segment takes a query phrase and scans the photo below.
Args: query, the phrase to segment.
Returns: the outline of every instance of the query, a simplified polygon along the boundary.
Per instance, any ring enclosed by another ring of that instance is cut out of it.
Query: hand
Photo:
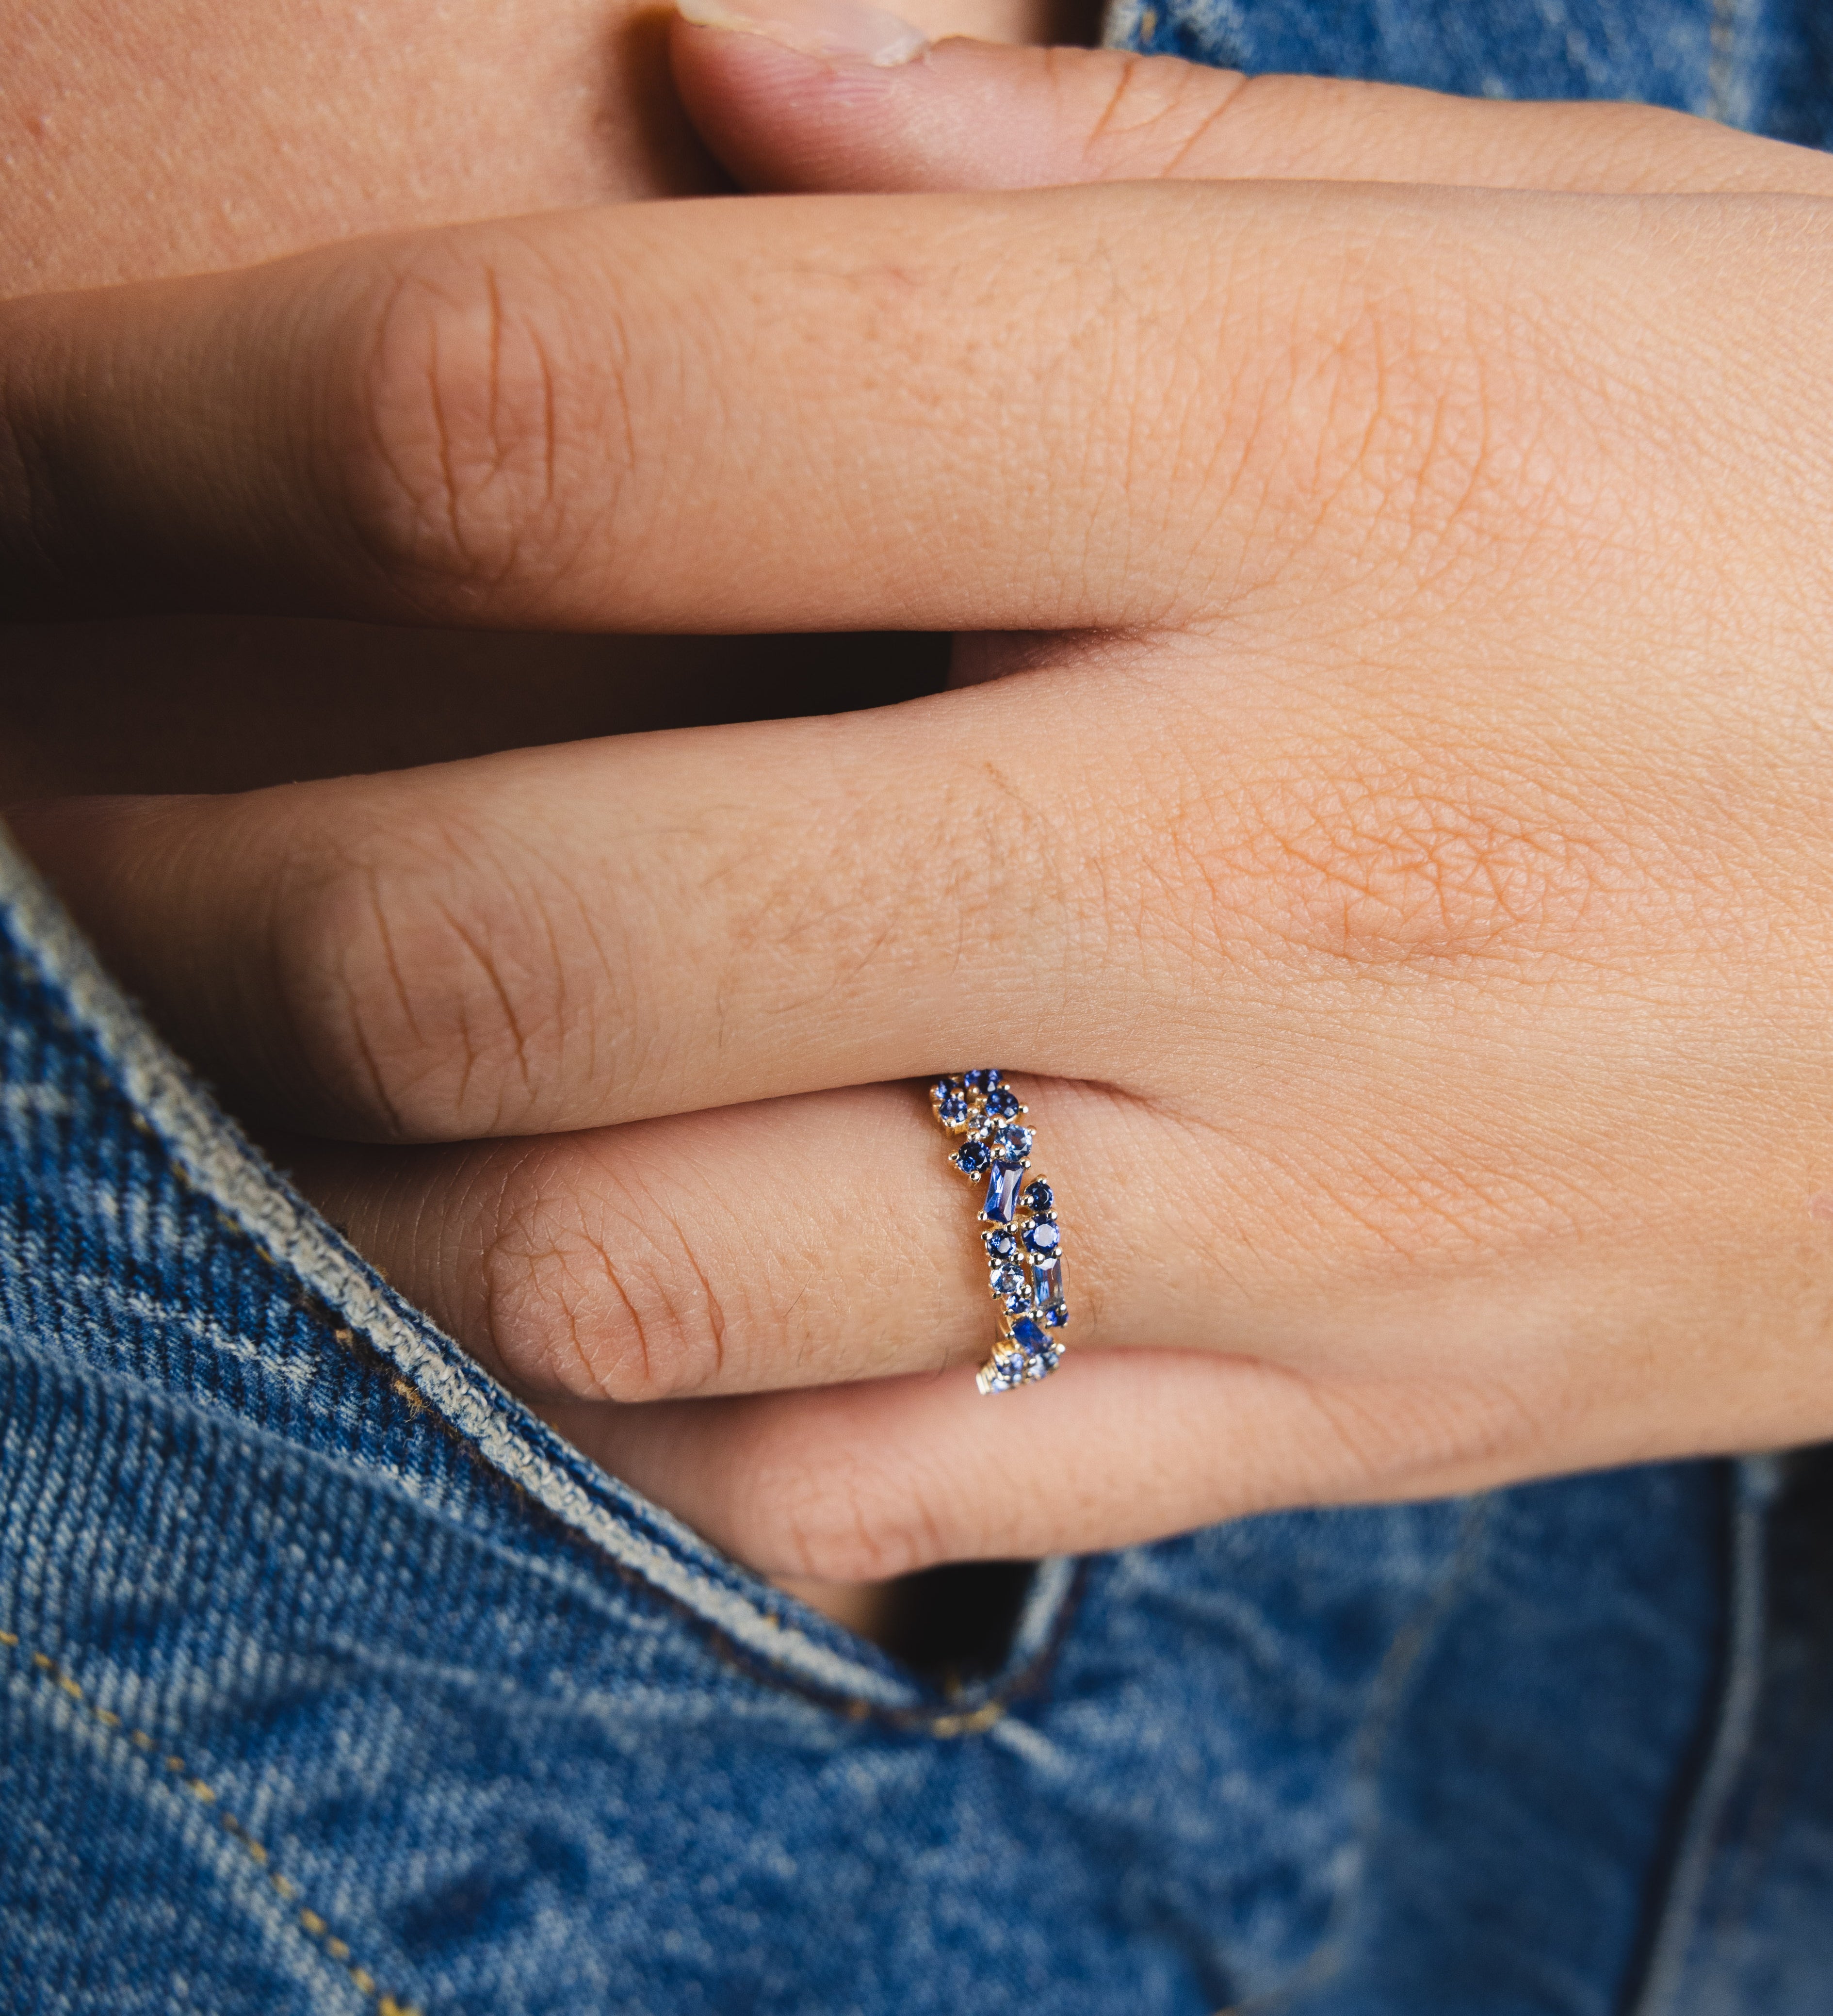
[[[150,0],[128,12],[92,0],[0,0],[0,121],[8,131],[6,191],[0,200],[0,298],[239,265],[367,233],[594,203],[710,192],[722,181],[668,88],[666,15],[636,0],[522,0],[458,9],[422,0],[384,0],[358,13],[316,0],[269,0],[254,17],[212,0]],[[614,730],[830,707],[927,687],[945,655],[917,639],[848,648],[837,640],[517,637],[212,614],[9,626],[0,643],[0,804],[52,790],[209,789],[379,769]],[[936,0],[936,18],[971,21],[980,33],[1027,33],[1043,26],[1028,0]],[[76,614],[105,618],[108,597],[95,584]]]
[[[761,1567],[854,1579],[946,1557],[1112,1544],[1269,1504],[1434,1492],[1582,1464],[1809,1438],[1833,1427],[1824,1193],[1833,1150],[1826,675],[1827,164],[1645,112],[1453,106],[1412,93],[1238,84],[1172,67],[948,49],[901,72],[807,65],[751,36],[682,33],[686,94],[759,179],[919,175],[951,117],[1013,142],[969,157],[985,183],[1086,167],[1237,171],[1272,112],[1279,155],[1338,181],[731,203],[585,214],[449,232],[167,289],[0,311],[12,470],[0,538],[20,592],[51,597],[95,576],[205,599],[441,621],[692,628],[892,622],[1030,635],[968,645],[967,669],[1025,674],[867,715],[648,736],[246,797],[41,808],[21,826],[117,967],[243,1108],[312,1134],[453,1145],[296,1147],[308,1188],[399,1283],[614,1468]],[[989,1316],[964,1202],[909,1077],[982,1060],[1025,1073],[1078,1269],[1075,1356],[1049,1385],[995,1402],[971,1391]],[[1442,174],[1451,142],[1473,147],[1489,189],[1383,186],[1407,162]]]

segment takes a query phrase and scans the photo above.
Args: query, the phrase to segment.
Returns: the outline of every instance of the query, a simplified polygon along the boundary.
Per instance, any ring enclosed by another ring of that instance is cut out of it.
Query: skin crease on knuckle
[[[615,512],[603,495],[614,489],[618,457],[636,454],[628,412],[582,405],[582,388],[615,391],[621,381],[623,348],[615,321],[595,301],[588,340],[569,307],[567,288],[531,239],[510,225],[449,239],[427,239],[383,259],[330,345],[319,487],[345,518],[384,589],[434,620],[462,622],[476,614],[513,625],[518,596],[538,599],[572,569]],[[584,339],[592,346],[593,369],[581,369],[574,353]]]

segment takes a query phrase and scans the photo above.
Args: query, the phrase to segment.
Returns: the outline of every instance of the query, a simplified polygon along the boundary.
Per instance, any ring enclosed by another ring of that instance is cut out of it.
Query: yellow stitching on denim
[[[1007,1710],[1003,1701],[989,1701],[977,1709],[967,1713],[941,1715],[932,1719],[928,1726],[929,1733],[938,1738],[951,1738],[985,1732],[1002,1719]]]
[[[122,1719],[113,1712],[91,1705],[74,1679],[47,1654],[34,1651],[28,1653],[31,1665],[103,1729],[117,1733],[123,1732]],[[351,1981],[366,1997],[375,1998],[377,2016],[424,2016],[417,2006],[400,2002],[390,1993],[377,1994],[376,1980],[363,1967],[345,1966]],[[351,1949],[342,1939],[330,1935],[328,1923],[312,1910],[302,1907],[296,1915],[300,1928],[322,1945],[330,1959],[341,1964],[349,1962]],[[233,1814],[221,1811],[217,1816],[223,1831],[238,1842],[257,1866],[265,1866],[268,1852]],[[202,1804],[215,1805],[218,1797],[214,1789],[194,1775],[184,1780],[185,1787]],[[268,1881],[278,1895],[290,1902],[298,1897],[296,1886],[279,1871],[268,1871]],[[157,1751],[155,1738],[145,1730],[124,1731],[124,1739],[144,1754]],[[186,1769],[184,1759],[168,1752],[159,1759],[167,1770],[181,1775]],[[0,1646],[20,1648],[17,1635],[0,1630]]]

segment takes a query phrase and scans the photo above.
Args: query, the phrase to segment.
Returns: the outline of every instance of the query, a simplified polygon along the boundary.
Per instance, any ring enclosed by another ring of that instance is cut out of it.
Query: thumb
[[[1608,103],[1532,104],[1460,99],[1404,87],[1314,77],[1241,76],[1168,58],[1078,49],[1016,48],[956,38],[931,45],[919,30],[863,0],[680,0],[672,49],[678,89],[704,137],[743,185],[757,190],[816,192],[1021,188],[1100,181],[1165,178],[1387,182],[1608,193],[1833,192],[1833,164],[1828,157],[1657,108]]]

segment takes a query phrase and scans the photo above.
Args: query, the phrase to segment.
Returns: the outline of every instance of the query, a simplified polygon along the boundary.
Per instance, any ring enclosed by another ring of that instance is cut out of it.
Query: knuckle
[[[566,444],[604,441],[578,401],[581,374],[569,369],[563,344],[564,296],[535,250],[506,229],[423,243],[387,265],[350,304],[333,346],[321,441],[324,477],[364,557],[390,593],[425,614],[463,616],[486,607],[498,617],[538,607],[542,592],[578,553],[572,502],[582,486],[559,466]],[[615,383],[614,344],[609,337],[595,358]]]
[[[511,1383],[539,1393],[628,1404],[657,1401],[701,1390],[717,1379],[725,1360],[726,1316],[721,1301],[681,1222],[649,1196],[603,1177],[589,1183],[548,1169],[538,1156],[524,1165],[507,1184],[481,1258],[487,1333]]]
[[[1273,902],[1273,920],[1287,941],[1359,964],[1457,959],[1517,949],[1540,949],[1579,919],[1594,898],[1599,869],[1594,853],[1566,830],[1477,778],[1442,779],[1367,772],[1293,783],[1267,791],[1257,806],[1248,846],[1251,873]]]
[[[1417,257],[1383,239],[1341,246],[1334,270],[1316,271],[1293,297],[1287,344],[1273,347],[1247,453],[1260,489],[1280,507],[1280,520],[1322,537],[1326,549],[1350,558],[1363,581],[1392,580],[1410,597],[1453,594],[1472,563],[1489,570],[1545,532],[1570,544],[1595,510],[1599,473],[1626,414],[1593,396],[1570,371],[1570,327],[1562,337],[1529,286],[1429,226],[1415,225]]]
[[[906,1474],[892,1475],[883,1461],[823,1438],[818,1450],[793,1447],[776,1450],[776,1460],[756,1466],[745,1481],[747,1503],[739,1511],[751,1551],[769,1571],[830,1582],[855,1583],[887,1581],[933,1565],[949,1555],[941,1528]]]
[[[1349,744],[1334,731],[1257,751],[1250,761],[1211,765],[1211,777],[1230,777],[1221,788],[1193,769],[1181,790],[1161,790],[1151,844],[1140,850],[1124,891],[1150,941],[1211,965],[1226,945],[1270,945],[1281,954],[1359,967],[1456,965],[1481,958],[1531,962],[1591,946],[1648,874],[1633,836],[1602,790],[1536,772],[1528,762],[1438,729],[1422,731],[1439,748],[1404,747],[1392,722]]]
[[[369,1132],[399,1140],[449,1139],[516,1132],[560,1060],[566,1028],[564,978],[538,950],[557,941],[541,927],[544,894],[538,877],[517,875],[489,837],[470,826],[413,816],[351,823],[296,851],[270,895],[272,963],[316,1100]]]

